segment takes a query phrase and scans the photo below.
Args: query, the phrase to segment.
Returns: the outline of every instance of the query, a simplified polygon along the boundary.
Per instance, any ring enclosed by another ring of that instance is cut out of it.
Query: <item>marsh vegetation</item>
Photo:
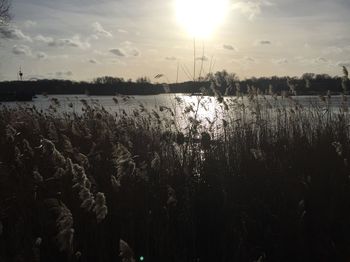
[[[33,106],[2,107],[0,111],[0,261],[9,261],[259,261],[344,261],[349,258],[350,232],[350,135],[349,131],[350,119],[347,106],[346,86],[347,74],[344,78],[344,92],[341,105],[334,110],[331,96],[320,96],[320,103],[306,107],[290,97],[280,97],[271,92],[269,100],[252,86],[243,100],[240,95],[225,99],[216,91],[216,108],[208,108],[205,97],[198,96],[189,105],[180,98],[174,98],[174,106],[165,105],[151,111],[142,104],[130,112],[111,113],[99,104],[82,101],[84,111],[56,113],[60,101],[52,100],[51,110],[42,111]],[[213,111],[214,119],[203,118],[199,114],[208,110]],[[179,116],[175,107],[184,108]],[[115,97],[115,103],[127,98]],[[219,90],[213,83],[212,91]],[[180,117],[186,122],[179,125]],[[223,112],[215,116],[216,111]]]

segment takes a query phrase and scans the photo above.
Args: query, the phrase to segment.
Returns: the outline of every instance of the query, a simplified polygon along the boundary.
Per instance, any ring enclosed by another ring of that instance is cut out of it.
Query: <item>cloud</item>
[[[121,57],[137,57],[141,55],[141,52],[135,47],[134,46],[132,42],[126,41],[122,43],[121,44],[121,48],[114,48],[109,50],[109,52]]]
[[[272,59],[272,61],[273,63],[278,65],[287,64],[289,63],[287,59],[286,58],[282,58],[280,59]]]
[[[173,61],[177,60],[177,58],[173,56],[169,56],[171,57],[165,57],[165,59],[169,61]]]
[[[229,44],[224,44],[223,47],[224,49],[232,51],[237,51],[237,49],[233,46]]]
[[[99,62],[98,61],[94,59],[90,59],[88,62],[92,64],[98,64]]]
[[[47,79],[47,76],[35,74],[31,74],[27,75],[28,82],[29,81],[34,81],[43,79]]]
[[[256,61],[254,58],[250,57],[244,57],[243,60],[245,62],[251,63],[255,63]]]
[[[104,29],[102,25],[98,22],[96,22],[92,24],[93,29],[95,34],[98,35],[111,38],[112,36],[111,32],[108,31]]]
[[[123,29],[118,29],[117,31],[120,33],[121,33],[125,34],[129,32]]]
[[[34,37],[34,40],[41,42],[43,42],[47,44],[54,42],[54,39],[51,37],[46,37],[40,34],[41,35],[36,35],[38,36]]]
[[[345,66],[346,67],[350,67],[350,60],[346,60],[348,61],[339,61],[338,60],[337,65],[341,67]]]
[[[30,20],[28,20],[24,22],[24,26],[27,28],[35,27],[37,24],[37,22]]]
[[[109,53],[108,52],[104,52],[99,50],[93,50],[93,52],[95,55],[102,56],[109,56]]]
[[[71,38],[61,39],[59,39],[50,41],[48,44],[51,47],[74,47],[82,49],[86,49],[90,48],[90,43],[86,41],[81,41],[80,37],[77,35]]]
[[[47,59],[47,57],[48,57],[46,53],[42,52],[38,52],[36,55],[37,59],[42,60]]]
[[[343,52],[344,51],[340,48],[335,46],[330,46],[332,47],[328,47],[323,50],[322,53],[327,55],[332,54],[339,54]]]
[[[0,38],[11,40],[21,40],[25,41],[32,42],[32,39],[28,36],[24,34],[21,30],[14,26],[0,26]]]
[[[267,40],[260,40],[256,42],[256,44],[261,45],[270,45],[273,43],[271,41]]]
[[[122,50],[118,48],[113,48],[115,49],[110,49],[109,52],[117,56],[124,57],[126,56],[125,52]]]
[[[93,34],[89,36],[88,39],[91,40],[96,40],[100,38],[95,34]]]
[[[203,62],[208,61],[208,57],[204,56],[200,56],[202,57],[197,57],[196,60],[203,61]]]
[[[136,57],[140,56],[140,51],[137,49],[135,48],[131,48],[133,49],[130,49],[128,53],[132,56],[135,56]]]
[[[263,6],[270,6],[274,5],[270,2],[265,0],[254,0],[252,1],[239,1],[233,4],[232,7],[233,10],[237,10],[241,12],[241,13],[245,15],[250,19],[248,20],[253,20],[256,16],[260,14]]]
[[[307,65],[307,66],[324,65],[332,65],[331,61],[323,57],[311,58],[305,58],[301,56],[298,56],[294,59],[300,64]],[[333,65],[334,67],[334,64]]]
[[[68,59],[70,58],[69,55],[65,54],[60,55],[50,56],[50,59],[54,60],[57,59],[65,59],[63,60]]]
[[[326,58],[322,57],[319,57],[315,59],[312,61],[316,64],[324,64],[329,62]]]
[[[123,51],[124,49],[127,56],[132,56],[136,57],[141,55],[140,51],[134,46],[132,42],[128,41],[126,41],[121,44],[123,48]]]
[[[252,57],[245,56],[245,57],[234,59],[233,60],[234,63],[247,65],[252,64],[253,64],[257,63],[256,59]]]
[[[16,55],[20,55],[31,56],[32,54],[31,50],[28,46],[24,45],[14,45],[12,49],[12,53]]]
[[[59,78],[68,77],[69,77],[73,75],[72,71],[59,71],[54,74],[54,75]]]

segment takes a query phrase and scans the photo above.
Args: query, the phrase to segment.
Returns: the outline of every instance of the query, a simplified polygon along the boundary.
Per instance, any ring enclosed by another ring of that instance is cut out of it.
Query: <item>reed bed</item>
[[[84,101],[83,113],[56,113],[55,107],[59,106],[59,101],[53,101],[51,110],[43,112],[34,107],[19,106],[12,108],[2,106],[0,112],[0,261],[260,261],[347,261],[350,257],[350,173],[348,161],[350,157],[349,130],[350,119],[345,96],[343,106],[335,110],[330,96],[320,98],[321,103],[304,107],[290,97],[282,98],[274,94],[268,97],[259,94],[258,90],[251,88],[245,96],[240,94],[233,98],[224,98],[216,94],[216,109],[209,109],[205,97],[198,96],[193,104],[187,104],[179,98],[174,99],[175,107],[160,106],[157,110],[150,110],[141,105],[131,112],[110,113],[100,105]],[[201,118],[202,111],[213,110],[213,119]],[[115,97],[115,103],[125,98]]]

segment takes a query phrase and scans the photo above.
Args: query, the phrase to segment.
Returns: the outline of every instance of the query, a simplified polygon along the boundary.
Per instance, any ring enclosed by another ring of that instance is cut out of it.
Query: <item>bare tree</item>
[[[11,18],[10,9],[11,5],[10,0],[0,0],[0,26],[7,24],[8,22]]]

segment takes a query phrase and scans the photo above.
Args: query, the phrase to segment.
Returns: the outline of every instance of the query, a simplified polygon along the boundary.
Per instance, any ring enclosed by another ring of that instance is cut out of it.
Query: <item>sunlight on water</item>
[[[117,96],[119,97],[105,96],[69,95],[38,96],[31,102],[7,102],[2,104],[8,107],[23,106],[30,107],[34,106],[38,109],[46,113],[51,113],[58,114],[67,112],[72,113],[83,114],[84,103],[96,108],[102,107],[112,114],[117,116],[126,115],[132,115],[144,108],[150,113],[155,112],[164,118],[173,118],[179,128],[185,128],[189,122],[194,120],[198,121],[199,126],[205,127],[223,125],[222,120],[225,118],[234,121],[240,118],[243,111],[248,115],[259,109],[254,107],[260,106],[269,112],[278,108],[292,110],[296,107],[307,108],[321,108],[326,107],[326,102],[322,101],[318,96],[300,96],[292,98],[275,98],[268,96],[259,96],[255,103],[250,103],[248,98],[227,97],[224,99],[225,103],[220,103],[215,97],[203,96],[192,96],[181,94],[163,94],[151,96]],[[330,110],[334,113],[337,113],[342,104],[342,96],[334,96],[328,101]],[[225,110],[225,104],[227,107],[230,110]],[[271,120],[271,114],[269,116]]]

